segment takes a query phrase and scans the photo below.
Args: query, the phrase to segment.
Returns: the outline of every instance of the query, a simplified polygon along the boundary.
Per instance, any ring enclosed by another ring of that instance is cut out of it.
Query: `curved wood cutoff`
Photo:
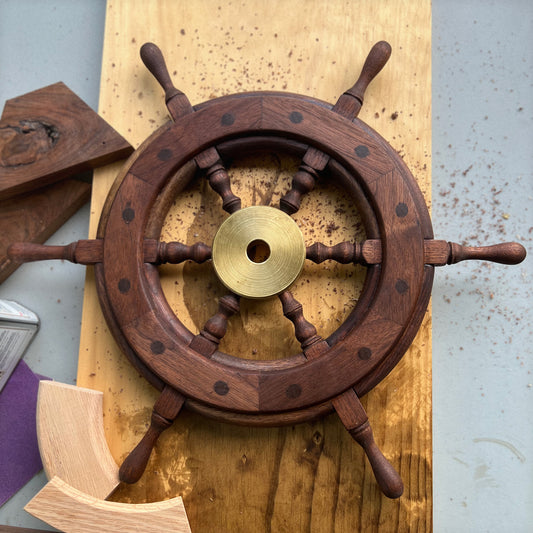
[[[71,486],[56,476],[26,505],[25,510],[34,516],[67,533],[91,533],[104,531],[108,533],[141,531],[145,533],[160,533],[161,531],[183,533],[191,533],[182,498],[178,497],[160,502],[144,504],[128,504],[104,501],[84,493]]]
[[[119,484],[118,467],[109,450],[104,434],[102,402],[103,396],[102,392],[51,381],[41,381],[39,387],[36,418],[38,442],[44,469],[48,479],[58,476],[74,488],[96,498],[103,499],[109,496]]]

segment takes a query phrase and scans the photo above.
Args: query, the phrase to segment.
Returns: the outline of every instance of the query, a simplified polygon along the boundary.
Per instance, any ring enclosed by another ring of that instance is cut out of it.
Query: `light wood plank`
[[[93,533],[97,532],[118,533],[141,531],[145,533],[161,533],[162,531],[180,533],[190,533],[190,529],[181,497],[174,498],[166,501],[148,504],[126,504],[104,501],[86,494],[70,486],[58,477],[54,477],[45,486],[24,508],[27,512],[66,533]]]
[[[37,408],[37,433],[40,453],[46,475],[49,480],[57,476],[73,487],[87,494],[103,500],[119,485],[118,468],[109,451],[103,429],[102,392],[51,381],[41,381],[39,385]]]
[[[430,202],[431,106],[431,2],[298,1],[184,2],[121,2],[112,0],[108,3],[100,105],[101,115],[136,146],[168,118],[161,90],[139,60],[138,49],[146,41],[156,42],[165,54],[174,82],[195,104],[220,95],[249,90],[283,90],[312,95],[332,103],[354,82],[372,43],[386,38],[394,48],[390,62],[368,89],[360,116],[401,152]],[[363,399],[378,445],[401,473],[407,489],[399,501],[386,500],[378,491],[369,465],[336,416],[291,428],[264,429],[232,427],[186,413],[162,436],[142,481],[115,494],[122,501],[155,501],[182,494],[194,532],[210,531],[213,523],[226,526],[227,531],[414,531],[431,530],[431,330],[429,313],[412,347],[391,375]],[[78,381],[79,385],[104,390],[105,434],[114,457],[120,463],[145,432],[157,394],[132,368],[118,350],[101,317],[90,269],[86,285]],[[321,336],[327,336],[344,320],[360,290],[364,271],[344,265],[308,265],[292,290]],[[275,299],[259,302],[241,302],[241,315],[233,318],[221,349],[246,358],[279,358],[299,351],[289,322],[282,316],[280,303]],[[185,325],[195,334],[216,310],[216,298],[224,293],[208,265],[160,268],[162,283],[168,301]],[[346,239],[364,238],[348,202],[334,184],[323,183],[307,197],[296,218],[308,243],[318,241],[331,245]],[[169,213],[161,239],[209,243],[215,227],[225,218],[217,197],[205,183],[198,183],[177,200]],[[245,157],[231,171],[233,190],[246,204],[275,203],[286,190],[297,161],[266,154],[261,160]],[[91,236],[95,235],[100,210],[119,166],[98,173],[92,207]]]

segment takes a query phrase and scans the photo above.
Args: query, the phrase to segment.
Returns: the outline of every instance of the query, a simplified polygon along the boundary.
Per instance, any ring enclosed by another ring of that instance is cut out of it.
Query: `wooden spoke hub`
[[[163,87],[172,121],[153,134],[126,163],[109,196],[101,217],[97,239],[52,249],[18,246],[11,251],[20,261],[57,257],[94,265],[100,304],[115,338],[132,363],[162,393],[154,407],[151,425],[142,441],[121,466],[121,480],[134,483],[141,476],[151,450],[161,432],[171,424],[183,405],[219,420],[258,425],[280,425],[306,421],[335,410],[354,439],[364,448],[382,490],[388,497],[400,497],[403,487],[401,479],[375,445],[368,419],[358,398],[379,383],[396,365],[415,337],[429,302],[435,266],[476,258],[512,264],[522,261],[526,251],[517,243],[505,243],[494,247],[468,248],[434,239],[430,216],[414,177],[399,156],[381,136],[357,118],[366,87],[388,61],[390,46],[382,41],[373,47],[354,86],[342,95],[334,106],[309,97],[277,92],[229,95],[192,107],[186,96],[173,86],[159,49],[149,42],[141,48],[141,58]],[[366,265],[367,273],[362,294],[346,321],[325,340],[320,336],[288,289],[301,272],[305,259],[320,263],[326,260]],[[293,323],[301,354],[270,361],[245,360],[220,351],[217,346],[227,331],[228,318],[239,311],[239,298],[267,298],[278,294],[283,314]],[[207,321],[198,336],[189,331],[171,309],[162,291],[155,265],[165,262],[211,261],[220,281],[231,292],[220,299],[217,313]],[[318,242],[307,245],[292,216],[323,173],[341,185],[361,215],[368,241],[343,242],[330,247]],[[288,192],[281,198],[279,207],[251,206],[241,209],[241,199],[234,195],[223,161],[248,151],[267,148],[300,155],[303,160]],[[216,232],[212,245],[158,242],[169,203],[198,175],[204,176],[221,198],[222,208],[230,214]]]

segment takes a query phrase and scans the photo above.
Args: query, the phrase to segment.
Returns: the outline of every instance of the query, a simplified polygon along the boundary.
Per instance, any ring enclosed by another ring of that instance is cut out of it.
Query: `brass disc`
[[[215,271],[222,283],[234,293],[247,298],[266,298],[280,293],[289,287],[299,275],[304,265],[306,249],[302,233],[294,220],[279,209],[267,206],[253,206],[235,212],[222,223],[215,236],[212,249],[212,260]]]

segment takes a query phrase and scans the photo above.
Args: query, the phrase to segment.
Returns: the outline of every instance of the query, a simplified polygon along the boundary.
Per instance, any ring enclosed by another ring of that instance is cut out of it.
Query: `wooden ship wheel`
[[[149,430],[120,467],[121,480],[132,484],[141,477],[159,434],[171,425],[184,405],[206,416],[232,423],[268,426],[300,423],[336,411],[351,436],[364,448],[382,492],[393,499],[403,494],[402,479],[376,446],[367,415],[359,400],[394,368],[415,337],[430,299],[434,267],[474,258],[515,265],[525,259],[525,248],[514,242],[485,247],[467,247],[434,238],[429,213],[413,175],[393,148],[358,117],[366,88],[387,62],[391,51],[387,42],[378,42],[370,51],[357,82],[332,105],[306,96],[276,92],[254,92],[221,97],[192,107],[186,95],[174,87],[159,49],[149,42],[141,48],[142,60],[162,86],[172,121],[153,133],[127,161],[110,192],[100,220],[97,238],[57,247],[18,243],[11,247],[11,256],[19,261],[62,259],[94,266],[101,307],[118,344],[135,367],[161,393],[154,406]],[[291,284],[300,276],[305,260],[320,263],[327,260],[365,265],[366,273],[362,294],[344,322],[327,338],[322,338],[290,291]],[[292,322],[301,353],[280,359],[263,361],[245,359],[219,351],[219,343],[227,332],[228,319],[239,311],[240,298],[269,298],[278,296],[283,314]],[[157,265],[187,261],[210,262],[227,293],[219,301],[218,309],[197,335],[188,330],[170,308],[161,288]],[[340,185],[361,217],[367,237],[363,242],[345,241],[329,247],[319,242],[306,243],[293,215],[321,175]],[[272,149],[301,157],[301,164],[279,206],[244,206],[233,192],[224,161],[243,153]],[[174,198],[197,176],[207,179],[222,201],[222,207],[229,215],[219,227],[211,244],[160,241],[164,218]]]

